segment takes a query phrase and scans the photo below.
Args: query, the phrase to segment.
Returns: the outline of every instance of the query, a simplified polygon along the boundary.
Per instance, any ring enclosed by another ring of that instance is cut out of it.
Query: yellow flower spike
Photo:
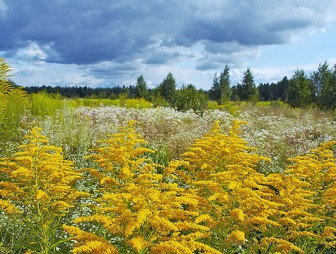
[[[114,240],[112,245],[122,253],[146,250],[150,253],[168,253],[170,249],[176,251],[172,253],[193,253],[192,249],[197,241],[208,236],[209,229],[206,225],[212,221],[206,217],[202,217],[198,210],[200,203],[196,191],[191,188],[180,187],[173,179],[177,179],[185,166],[190,163],[177,160],[172,161],[165,167],[155,164],[146,154],[154,151],[143,147],[147,142],[133,130],[133,122],[120,129],[119,133],[110,135],[108,140],[103,140],[90,158],[97,164],[97,168],[88,170],[101,184],[98,192],[102,195],[93,201],[96,205],[92,206],[93,215],[76,218],[74,222],[80,225],[94,223],[98,227],[96,237],[103,239],[107,236]],[[67,228],[68,233],[78,242],[77,250],[88,248],[87,241],[92,240],[92,234],[78,233],[72,228]],[[163,174],[157,174],[157,167],[162,168]],[[209,246],[208,249],[215,250]]]
[[[271,174],[267,176],[268,184],[275,188],[279,192],[272,199],[284,205],[279,208],[278,214],[275,220],[282,225],[282,240],[297,244],[295,247],[304,249],[311,244],[318,242],[326,248],[330,248],[329,243],[333,241],[333,238],[329,238],[331,231],[328,230],[334,226],[333,220],[330,215],[335,213],[335,206],[332,201],[335,197],[336,192],[333,191],[336,168],[334,152],[332,148],[336,143],[333,141],[319,145],[317,149],[313,149],[306,154],[289,159],[292,163],[286,169],[284,174]],[[317,228],[320,232],[324,228],[325,236],[322,240],[320,235],[316,234]],[[282,246],[287,246],[283,243]]]
[[[129,167],[123,167],[120,171],[119,176],[121,177],[119,178],[125,179],[125,180],[130,178],[134,175],[131,171]]]
[[[151,249],[152,253],[157,254],[167,254],[171,253],[178,254],[192,254],[194,253],[192,249],[190,248],[194,247],[191,245],[190,244],[188,248],[188,242],[184,243],[181,243],[177,241],[170,240],[170,241],[161,242],[156,245]]]
[[[0,199],[0,209],[4,211],[9,214],[15,214],[20,212],[20,210],[12,204],[9,201]]]
[[[24,167],[20,167],[22,166],[18,167],[18,169],[12,171],[11,173],[11,177],[16,178],[21,178],[26,180],[30,180],[34,177],[34,173],[32,169]]]
[[[228,189],[231,190],[238,189],[242,187],[242,183],[241,182],[231,181],[228,183]]]
[[[296,253],[305,253],[302,249],[296,246],[292,243],[288,241],[281,239],[273,237],[266,237],[264,238],[263,238],[260,244],[260,246],[261,248],[266,250],[270,248],[271,245],[275,245],[275,250],[281,253],[288,253],[292,251]]]
[[[128,243],[139,253],[147,247],[147,243],[143,237],[139,236],[137,237],[135,237],[130,240],[129,241]]]
[[[49,197],[45,192],[41,190],[37,190],[36,195],[36,199],[39,200],[45,200],[49,199]]]
[[[237,208],[233,209],[230,213],[230,215],[234,218],[240,220],[238,221],[243,221],[245,220],[245,216],[243,210],[239,209],[240,208]]]
[[[212,223],[214,221],[212,217],[208,214],[203,214],[199,216],[198,216],[195,221],[197,223],[208,222]]]
[[[228,242],[236,245],[240,245],[245,243],[245,233],[239,230],[235,230],[228,236],[227,240]]]
[[[200,212],[212,214],[217,224],[211,229],[215,232],[234,232],[238,227],[244,235],[244,239],[252,240],[253,236],[253,229],[257,229],[263,232],[268,230],[269,225],[276,227],[281,225],[274,221],[278,209],[282,204],[278,202],[273,202],[272,198],[278,194],[278,190],[269,184],[267,178],[255,170],[259,161],[269,161],[271,160],[251,152],[256,150],[247,146],[247,142],[239,137],[240,132],[239,127],[246,122],[234,121],[231,128],[227,134],[223,133],[218,122],[216,122],[211,130],[204,137],[197,140],[183,155],[183,159],[190,164],[185,166],[187,174],[190,179],[188,183],[194,186],[201,197],[202,208]],[[223,246],[220,248],[228,249],[232,248],[229,242],[224,240],[217,245]],[[219,241],[215,236],[208,241],[218,242]],[[230,239],[234,238],[235,234],[233,234]]]
[[[229,196],[226,192],[217,193],[219,192],[216,193],[212,195],[208,198],[208,201],[218,201],[222,203],[223,204],[229,204],[229,203],[231,200]]]
[[[47,253],[51,251],[51,246],[59,241],[56,231],[60,230],[62,217],[69,213],[69,209],[75,206],[79,197],[83,196],[83,193],[78,192],[73,188],[77,180],[81,178],[81,174],[73,169],[73,163],[64,159],[61,153],[62,149],[57,147],[47,145],[48,141],[44,136],[40,134],[41,129],[34,127],[27,137],[27,143],[20,146],[21,151],[14,154],[13,158],[4,158],[0,160],[0,172],[6,175],[7,182],[0,182],[1,192],[7,195],[0,197],[6,200],[0,200],[0,208],[4,209],[8,214],[16,211],[16,210],[24,212],[25,216],[20,216],[19,219],[23,225],[31,230],[29,239],[36,244],[31,244],[31,248],[39,252]],[[10,204],[10,206],[4,207],[5,204]]]

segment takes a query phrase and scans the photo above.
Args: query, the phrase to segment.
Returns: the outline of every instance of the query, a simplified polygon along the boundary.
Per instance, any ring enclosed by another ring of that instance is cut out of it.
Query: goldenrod
[[[228,236],[227,241],[233,244],[239,245],[244,244],[245,240],[245,233],[239,230],[236,230],[234,231]]]
[[[45,136],[40,134],[41,129],[34,128],[26,138],[28,142],[20,146],[21,152],[16,153],[12,158],[5,158],[0,160],[0,172],[3,174],[5,181],[0,182],[1,193],[0,208],[8,213],[21,212],[18,219],[23,222],[25,226],[31,230],[31,238],[36,240],[35,246],[29,246],[42,253],[48,253],[52,245],[58,241],[56,231],[60,229],[60,220],[69,212],[69,208],[74,206],[77,202],[78,198],[87,194],[76,191],[73,187],[76,181],[81,178],[81,174],[73,169],[73,163],[63,159],[61,148],[47,145],[48,141]]]
[[[94,154],[89,157],[97,164],[97,168],[89,170],[100,183],[100,196],[95,199],[96,206],[92,207],[93,215],[76,218],[74,222],[79,224],[95,222],[100,226],[94,243],[101,241],[103,246],[108,242],[107,248],[113,247],[120,252],[140,251],[145,248],[151,253],[192,253],[197,250],[204,249],[206,245],[200,243],[195,247],[198,240],[207,236],[210,230],[206,225],[210,220],[207,216],[200,213],[198,196],[194,190],[183,188],[171,180],[178,177],[178,168],[186,162],[172,161],[163,170],[163,174],[157,174],[157,167],[163,167],[152,162],[145,154],[155,152],[142,146],[147,143],[134,129],[134,121],[124,128],[118,133],[110,136],[108,140],[101,141],[101,146],[94,150]],[[92,246],[91,239],[93,235],[83,233],[81,229],[76,230],[71,227],[64,227],[77,241],[75,250],[80,250],[85,254]],[[208,246],[209,250],[213,249]]]
[[[215,222],[214,226],[212,230],[228,236],[233,232],[242,232],[247,239],[253,236],[252,232],[254,228],[265,232],[270,225],[276,226],[280,225],[273,220],[273,216],[281,204],[272,201],[272,197],[277,195],[274,191],[267,186],[268,181],[266,177],[256,171],[257,163],[262,160],[270,161],[268,159],[251,152],[255,149],[248,147],[246,142],[239,136],[239,126],[245,122],[234,121],[228,134],[223,133],[220,128],[219,122],[215,123],[211,131],[202,138],[197,140],[183,155],[183,159],[187,162],[185,166],[186,171],[185,174],[189,179],[187,183],[195,187],[198,191],[204,212],[208,212],[212,215]],[[230,241],[224,241],[225,236],[221,244],[214,233],[212,242],[216,241],[219,248],[230,249]],[[236,234],[232,234],[231,239]]]

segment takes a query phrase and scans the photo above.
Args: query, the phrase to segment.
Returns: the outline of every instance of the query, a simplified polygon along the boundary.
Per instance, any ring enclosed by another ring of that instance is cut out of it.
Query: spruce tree
[[[229,69],[228,65],[226,65],[223,72],[220,75],[219,85],[220,91],[220,104],[222,104],[226,101],[228,101],[231,95],[230,82],[230,72],[229,74],[230,69]]]
[[[176,89],[176,87],[175,78],[174,78],[172,73],[168,73],[168,74],[165,80],[160,84],[159,88],[160,94],[165,100],[171,104],[173,101],[175,95]]]
[[[253,75],[249,67],[244,73],[244,75],[241,86],[241,91],[239,91],[239,98],[242,100],[246,101],[250,101],[256,99],[258,94],[258,91],[255,84]]]

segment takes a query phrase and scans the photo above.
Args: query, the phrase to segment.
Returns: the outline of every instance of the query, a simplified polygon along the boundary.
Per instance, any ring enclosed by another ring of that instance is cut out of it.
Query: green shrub
[[[194,110],[194,112],[203,113],[206,109],[208,104],[208,100],[206,95],[203,91],[198,91],[193,85],[189,85],[185,87],[183,87],[175,92],[175,95],[173,99],[172,105],[175,109],[179,111],[183,111]]]

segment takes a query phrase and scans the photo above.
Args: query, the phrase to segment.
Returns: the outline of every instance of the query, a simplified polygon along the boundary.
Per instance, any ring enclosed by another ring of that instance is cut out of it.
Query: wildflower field
[[[313,109],[293,109],[278,103],[241,104],[225,109],[212,109],[196,115],[193,111],[181,112],[168,108],[98,106],[94,107],[74,106],[71,101],[53,101],[49,99],[55,110],[48,110],[46,106],[35,111],[25,109],[17,126],[15,139],[1,139],[0,182],[0,253],[335,253],[336,249],[336,168],[335,159],[336,137],[336,114]]]

